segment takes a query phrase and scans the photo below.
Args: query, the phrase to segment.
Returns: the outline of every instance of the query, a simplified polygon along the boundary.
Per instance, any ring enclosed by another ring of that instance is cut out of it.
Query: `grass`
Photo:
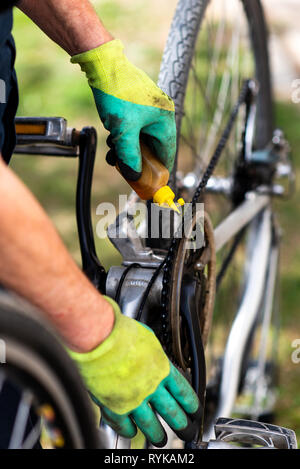
[[[89,88],[78,67],[70,64],[68,56],[47,38],[21,12],[16,12],[14,32],[18,49],[17,66],[20,88],[20,98],[19,115],[61,115],[67,118],[72,126],[79,128],[85,125],[94,125],[99,133],[99,141],[92,192],[92,209],[94,229],[99,218],[96,215],[96,206],[103,201],[117,203],[119,193],[129,193],[128,187],[116,171],[106,165],[105,160],[106,147],[105,142],[106,134],[99,122]],[[291,344],[293,340],[300,337],[299,307],[300,303],[300,277],[299,186],[296,191],[292,199],[286,202],[276,202],[279,220],[283,228],[281,263],[282,329],[280,350],[281,380],[277,410],[277,421],[282,425],[296,429],[300,441],[300,365],[293,364],[291,359],[292,349]],[[155,79],[157,78],[161,53],[167,34],[176,0],[146,2],[145,0],[136,0],[132,3],[125,0],[103,0],[93,2],[108,28],[125,43],[127,52],[131,59]],[[77,162],[73,160],[17,156],[13,157],[12,166],[36,195],[55,223],[73,257],[80,263],[80,258],[74,212],[74,203]],[[279,102],[276,107],[276,125],[284,129],[293,149],[296,172],[300,176],[300,106]],[[119,262],[120,257],[109,241],[96,239],[97,251],[106,268]]]
[[[277,419],[282,425],[295,429],[299,442],[300,436],[300,396],[299,392],[300,374],[300,364],[294,364],[291,359],[291,355],[294,350],[291,346],[292,341],[300,337],[300,259],[299,202],[300,190],[298,182],[292,199],[286,202],[277,202],[276,207],[278,211],[279,220],[283,229],[281,260],[281,296],[282,332],[280,340],[280,385],[277,409]],[[300,172],[300,136],[299,132],[300,110],[299,106],[287,103],[278,103],[276,107],[276,124],[284,130],[291,145],[297,180],[299,182]]]

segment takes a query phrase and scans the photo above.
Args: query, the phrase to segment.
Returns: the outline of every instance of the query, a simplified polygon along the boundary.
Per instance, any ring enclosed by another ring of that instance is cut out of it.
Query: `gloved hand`
[[[72,57],[71,62],[80,64],[81,68],[86,74],[93,93],[100,118],[106,128],[110,133],[108,144],[111,148],[107,155],[107,161],[111,164],[117,164],[124,177],[128,180],[136,181],[140,177],[142,167],[140,145],[139,140],[142,136],[147,144],[167,168],[170,172],[173,166],[176,149],[176,131],[174,105],[173,101],[161,90],[154,83],[143,71],[135,67],[124,55],[122,42],[118,40],[113,40],[94,49]]]
[[[107,339],[94,350],[85,354],[69,351],[70,355],[76,362],[94,401],[100,406],[102,415],[105,421],[109,425],[119,434],[127,438],[134,438],[138,426],[149,441],[156,446],[164,446],[167,441],[165,432],[155,413],[159,414],[182,440],[191,441],[199,428],[200,408],[197,396],[187,381],[175,367],[170,363],[154,333],[147,327],[136,321],[121,314],[119,307],[114,301],[106,297],[107,301],[113,306],[115,317],[113,330]]]

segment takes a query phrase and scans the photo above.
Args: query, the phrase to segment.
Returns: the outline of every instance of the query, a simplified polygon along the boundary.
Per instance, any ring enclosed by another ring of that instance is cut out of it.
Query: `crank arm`
[[[196,314],[195,295],[196,297],[196,282],[193,278],[186,276],[183,281],[181,293],[181,312],[186,322],[189,336],[190,346],[192,353],[192,385],[199,398],[202,408],[202,412],[204,411],[206,383],[206,370],[204,350],[202,342],[199,320]]]

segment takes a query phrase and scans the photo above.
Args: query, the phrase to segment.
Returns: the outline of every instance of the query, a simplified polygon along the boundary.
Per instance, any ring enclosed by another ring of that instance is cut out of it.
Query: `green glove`
[[[113,330],[108,338],[94,350],[85,354],[69,351],[70,355],[76,362],[94,401],[100,406],[103,418],[118,434],[127,438],[134,438],[138,426],[149,441],[156,446],[164,446],[167,440],[165,432],[155,413],[160,415],[182,440],[191,441],[197,432],[200,417],[199,402],[197,396],[187,381],[175,367],[170,363],[154,333],[147,327],[136,321],[121,314],[119,307],[114,301],[106,297],[107,301],[112,305],[115,313],[115,321]]]
[[[107,155],[107,159],[110,164],[117,163],[124,177],[128,180],[134,181],[140,178],[142,166],[140,146],[139,140],[141,136],[169,170],[173,167],[176,149],[176,131],[174,105],[173,101],[161,90],[154,83],[143,71],[135,67],[124,55],[122,42],[118,40],[112,40],[92,50],[82,53],[71,58],[71,63],[79,63],[82,69],[86,74],[93,93],[100,118],[106,128],[110,133],[108,144],[111,148]]]

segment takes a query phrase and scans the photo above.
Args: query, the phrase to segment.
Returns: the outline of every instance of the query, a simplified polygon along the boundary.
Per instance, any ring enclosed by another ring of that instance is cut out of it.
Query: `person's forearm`
[[[64,246],[50,220],[34,197],[24,185],[4,163],[0,156],[0,208],[1,218],[0,241],[0,283],[15,291],[40,308],[64,338],[70,347],[79,352],[86,352],[93,349],[109,335],[113,327],[114,315],[111,307],[97,291],[74,262]]]
[[[71,56],[97,47],[104,43],[113,39],[112,35],[107,31],[101,22],[91,4],[88,0],[20,0],[18,7],[28,16],[54,41],[70,54]]]

